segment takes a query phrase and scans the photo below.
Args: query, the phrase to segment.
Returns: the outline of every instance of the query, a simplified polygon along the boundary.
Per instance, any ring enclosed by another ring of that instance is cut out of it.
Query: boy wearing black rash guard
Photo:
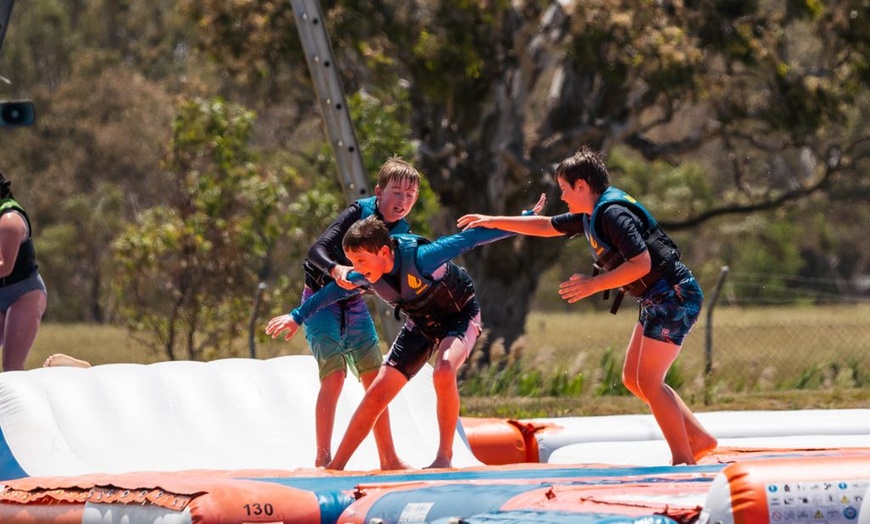
[[[684,339],[699,317],[703,294],[693,274],[681,261],[678,249],[647,210],[633,198],[610,184],[608,171],[600,155],[588,146],[584,146],[556,168],[555,177],[562,192],[562,200],[568,205],[569,213],[550,217],[491,216],[480,214],[465,215],[456,222],[460,228],[493,228],[531,236],[548,237],[586,234],[595,263],[593,275],[576,274],[560,285],[560,296],[570,304],[601,291],[619,289],[635,298],[639,306],[639,317],[628,345],[622,376],[624,385],[649,406],[671,450],[673,465],[693,464],[716,448],[717,441],[700,423],[678,394],[664,380],[668,370],[681,349]]]
[[[367,389],[376,376],[383,359],[374,322],[362,297],[352,296],[347,299],[335,303],[306,319],[304,325],[306,338],[310,348],[318,363],[320,383],[315,412],[316,453],[315,466],[324,466],[331,461],[331,445],[336,407],[349,368]],[[391,233],[409,233],[410,227],[405,218],[414,206],[419,193],[420,175],[412,165],[396,157],[387,160],[379,170],[375,196],[358,200],[352,203],[336,217],[332,223],[310,247],[304,266],[306,276],[302,299],[303,303],[323,287],[332,282],[349,289],[356,287],[345,279],[352,268],[341,247],[341,240],[353,223],[371,216],[382,221]],[[403,469],[407,467],[396,454],[391,437],[388,412],[374,429],[382,469]]]

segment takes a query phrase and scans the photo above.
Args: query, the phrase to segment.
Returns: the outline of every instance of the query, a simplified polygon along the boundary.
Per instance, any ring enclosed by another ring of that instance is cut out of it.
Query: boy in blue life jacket
[[[316,450],[315,466],[324,466],[331,461],[331,444],[336,408],[349,368],[366,388],[370,387],[383,361],[375,325],[363,297],[353,294],[308,317],[304,324],[306,337],[310,348],[318,363],[320,382],[315,414]],[[412,165],[397,157],[389,158],[380,168],[374,196],[355,201],[337,216],[332,223],[310,247],[304,266],[306,276],[302,299],[303,304],[321,288],[333,282],[342,288],[353,289],[354,285],[346,279],[352,268],[341,247],[343,236],[355,222],[370,217],[382,221],[391,233],[408,233],[411,228],[405,219],[417,201],[421,176]],[[397,456],[390,431],[389,416],[386,412],[374,429],[382,469],[407,469],[406,465]]]
[[[436,395],[439,432],[439,446],[430,468],[448,468],[452,466],[454,432],[459,418],[460,402],[456,378],[457,371],[469,355],[481,331],[480,306],[475,296],[473,283],[466,271],[450,260],[475,247],[514,235],[497,230],[471,229],[430,242],[415,235],[391,235],[382,222],[369,218],[352,225],[343,241],[343,249],[355,268],[348,278],[361,286],[356,290],[348,290],[333,284],[327,286],[289,314],[272,318],[265,332],[274,338],[286,331],[286,340],[292,338],[302,323],[320,308],[350,296],[358,296],[367,289],[406,314],[406,321],[377,375],[351,419],[346,432],[333,459],[326,467],[330,469],[343,469],[362,441],[385,411],[388,404],[435,352],[436,358],[432,379]],[[539,212],[545,204],[543,194],[533,212]]]
[[[559,164],[554,174],[570,212],[555,216],[513,217],[472,214],[461,217],[456,224],[461,228],[490,228],[538,237],[572,236],[585,233],[596,264],[592,275],[576,274],[560,285],[560,296],[571,304],[600,291],[621,288],[617,301],[625,291],[639,302],[639,317],[628,346],[622,377],[624,385],[636,396],[648,404],[670,447],[673,465],[694,464],[717,446],[717,440],[706,431],[676,392],[664,382],[667,371],[679,353],[685,337],[698,319],[703,298],[702,291],[690,270],[681,262],[678,249],[645,208],[629,195],[610,185],[608,171],[599,153],[584,145],[572,156]]]

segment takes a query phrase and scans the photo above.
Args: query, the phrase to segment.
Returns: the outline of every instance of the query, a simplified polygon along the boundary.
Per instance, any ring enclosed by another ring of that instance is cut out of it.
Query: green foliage
[[[789,303],[795,298],[788,285],[788,276],[796,274],[802,262],[798,252],[799,236],[802,230],[793,223],[776,219],[765,215],[755,215],[740,223],[732,224],[723,230],[728,231],[727,240],[721,239],[728,249],[723,255],[723,263],[740,272],[741,280],[731,279],[725,283],[729,293],[739,296],[746,303],[760,302],[769,304],[782,303]]]
[[[700,162],[688,161],[675,166],[662,160],[650,162],[643,159],[636,153],[624,147],[618,147],[613,149],[607,159],[608,169],[611,175],[611,183],[639,199],[663,225],[687,219],[714,205],[718,198],[704,165]],[[673,227],[668,227],[668,232],[673,232]]]
[[[629,390],[622,384],[622,362],[615,354],[614,349],[611,345],[603,354],[601,358],[599,369],[602,375],[599,383],[595,390],[596,396],[626,396],[631,394]]]
[[[110,253],[106,248],[123,227],[123,193],[116,184],[105,182],[99,184],[99,191],[92,196],[74,195],[64,201],[58,211],[69,220],[55,223],[38,232],[35,240],[40,261],[46,260],[51,263],[40,264],[40,271],[49,290],[50,302],[48,318],[63,321],[75,321],[83,318],[92,322],[105,322],[112,313],[107,310],[108,298],[102,282],[111,267]],[[69,261],[76,261],[73,268]]]
[[[549,397],[577,397],[583,393],[584,379],[582,373],[572,377],[567,371],[559,371],[551,375],[546,375],[541,369],[528,369],[521,360],[517,359],[508,362],[500,361],[476,370],[474,374],[460,383],[460,390],[462,395],[478,396]]]
[[[152,348],[162,350],[169,359],[180,358],[198,360],[238,354],[233,344],[250,312],[249,298],[256,286],[258,272],[264,264],[279,234],[278,206],[284,190],[272,174],[260,170],[248,145],[254,114],[235,105],[213,100],[183,100],[179,105],[165,164],[176,185],[167,192],[167,203],[145,210],[115,242],[114,249],[118,272],[113,284],[119,313],[135,335],[144,335]]]
[[[841,388],[860,388],[866,385],[866,377],[862,370],[862,365],[860,361],[854,358],[848,358],[842,361],[834,360],[817,364],[800,370],[796,378],[782,382],[777,388],[784,390],[799,390]]]

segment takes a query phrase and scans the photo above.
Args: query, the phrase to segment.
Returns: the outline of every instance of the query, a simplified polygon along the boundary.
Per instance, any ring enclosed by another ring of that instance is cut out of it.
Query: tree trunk
[[[546,239],[526,237],[513,237],[474,250],[464,255],[464,262],[475,283],[476,294],[481,304],[483,325],[489,335],[479,349],[482,353],[480,365],[492,363],[491,347],[497,340],[509,353],[513,344],[525,331],[525,322],[531,307],[531,303],[537,289],[541,273],[553,264],[564,246],[564,241],[558,237]]]

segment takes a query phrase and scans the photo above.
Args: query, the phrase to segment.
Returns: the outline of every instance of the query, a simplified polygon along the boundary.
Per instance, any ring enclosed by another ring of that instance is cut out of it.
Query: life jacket
[[[607,207],[616,204],[629,208],[641,220],[643,227],[640,233],[651,255],[651,271],[641,278],[622,287],[623,292],[627,292],[635,297],[641,297],[647,288],[663,276],[666,270],[671,268],[681,255],[675,243],[665,234],[649,211],[636,200],[623,191],[611,186],[602,193],[591,215],[583,215],[584,229],[594,261],[593,275],[616,268],[626,261],[618,251],[601,237],[598,228],[600,216]],[[611,311],[615,313],[623,296],[619,295]],[[609,295],[605,290],[605,300]]]
[[[320,289],[335,280],[327,273],[322,271],[308,260],[306,259],[303,264],[306,275],[306,284],[315,291]],[[377,206],[377,197],[374,196],[357,200],[355,203],[360,206],[361,212],[359,220],[367,218],[378,213]],[[410,230],[410,225],[404,218],[392,224],[389,230],[391,234],[407,234]],[[330,247],[330,255],[333,260],[337,260],[349,265],[342,248],[340,242]]]
[[[442,321],[459,312],[474,298],[475,292],[472,280],[464,269],[451,261],[446,262],[446,271],[442,278],[436,280],[432,275],[422,273],[416,263],[416,253],[419,246],[429,242],[427,239],[414,235],[394,235],[394,246],[395,260],[399,267],[398,275],[400,279],[397,288],[395,283],[390,283],[388,278],[381,278],[371,286],[372,291],[395,308],[396,319],[402,311],[428,335],[436,336]]]
[[[0,216],[8,212],[15,211],[21,214],[24,218],[26,222],[28,231],[28,237],[21,245],[11,273],[4,278],[0,278],[0,287],[4,287],[24,280],[28,278],[36,272],[37,268],[35,247],[31,235],[31,223],[28,216],[22,207],[17,202],[10,198],[0,200]]]

